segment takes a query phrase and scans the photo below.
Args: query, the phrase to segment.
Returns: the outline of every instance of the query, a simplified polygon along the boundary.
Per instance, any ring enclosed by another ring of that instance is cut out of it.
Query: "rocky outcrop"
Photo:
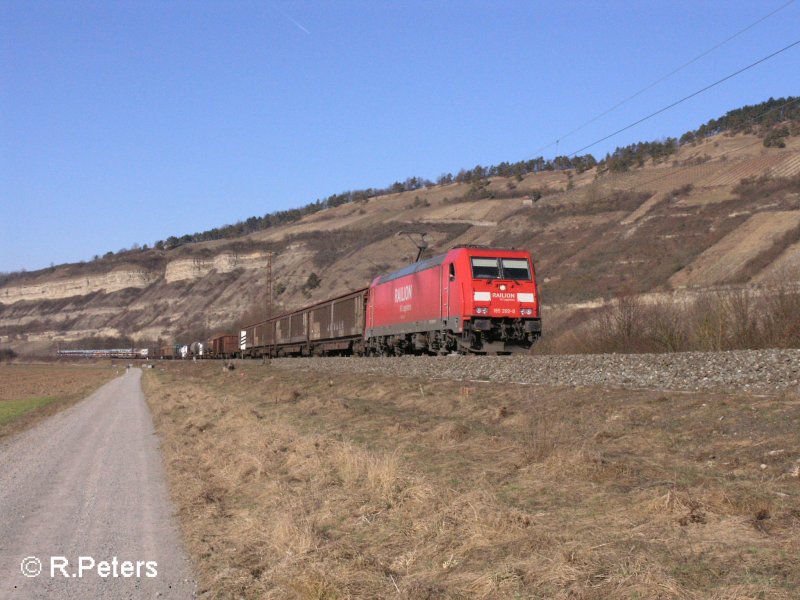
[[[102,265],[75,265],[70,272],[65,269],[19,276],[0,288],[0,345],[13,347],[23,354],[43,355],[51,353],[58,343],[91,337],[127,337],[150,340],[162,337],[169,339],[179,328],[206,327],[213,330],[228,326],[231,319],[246,312],[254,299],[263,306],[264,278],[270,255],[265,250],[240,253],[224,248],[213,254],[206,249],[207,257],[180,257],[153,267],[152,256],[148,266],[124,263],[102,273]],[[297,249],[286,256],[295,259],[308,253]],[[301,282],[308,274],[295,265],[292,275],[299,271]],[[286,266],[280,260],[275,271],[284,273]]]
[[[173,260],[167,264],[164,275],[165,280],[169,283],[179,281],[203,278],[213,271],[220,273],[228,273],[238,269],[254,269],[267,267],[268,257],[266,253],[258,252],[246,254],[227,252],[208,258],[190,258]]]
[[[20,301],[37,301],[56,300],[101,292],[107,294],[129,288],[143,289],[162,279],[168,283],[204,278],[213,272],[220,273],[229,273],[237,269],[256,269],[265,268],[268,262],[268,254],[263,252],[240,254],[232,252],[225,252],[206,258],[186,258],[170,261],[163,270],[149,270],[134,266],[120,266],[107,273],[94,274],[25,283],[0,287],[0,304],[10,305]]]
[[[99,292],[110,293],[128,288],[145,288],[160,278],[163,274],[134,267],[127,267],[121,266],[107,273],[79,276],[25,284],[11,285],[0,288],[0,304],[13,304],[20,301],[32,301],[55,300],[77,296],[81,296]]]

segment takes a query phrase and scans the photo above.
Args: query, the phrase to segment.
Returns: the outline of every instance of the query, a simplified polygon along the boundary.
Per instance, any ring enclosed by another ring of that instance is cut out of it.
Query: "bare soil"
[[[319,374],[245,363],[226,373],[218,364],[173,364],[146,373],[145,390],[164,449],[168,477],[191,555],[198,567],[200,592],[214,598],[778,598],[794,598],[800,582],[800,399],[795,392],[757,396],[744,393],[679,392],[522,386],[358,375]]]

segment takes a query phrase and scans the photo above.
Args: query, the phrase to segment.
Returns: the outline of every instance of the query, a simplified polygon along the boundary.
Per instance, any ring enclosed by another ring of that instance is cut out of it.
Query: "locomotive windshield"
[[[473,279],[498,279],[527,280],[531,279],[528,261],[523,259],[472,257],[471,259]]]
[[[497,258],[486,258],[472,257],[471,260],[472,264],[473,278],[478,279],[499,279],[500,275],[499,262]]]
[[[502,264],[503,278],[515,280],[530,280],[530,273],[527,259],[509,259],[505,258],[501,260]]]

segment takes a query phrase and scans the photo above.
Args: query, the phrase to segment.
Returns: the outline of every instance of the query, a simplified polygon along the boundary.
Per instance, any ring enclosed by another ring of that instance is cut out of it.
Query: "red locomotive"
[[[459,246],[442,255],[414,263],[398,271],[376,278],[369,287],[246,327],[241,333],[240,351],[243,357],[298,355],[342,354],[375,355],[470,353],[503,354],[528,350],[541,334],[538,292],[530,253],[522,251]]]

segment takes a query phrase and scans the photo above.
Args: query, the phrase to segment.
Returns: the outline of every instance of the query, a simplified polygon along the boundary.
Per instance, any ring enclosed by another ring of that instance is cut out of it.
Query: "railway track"
[[[270,365],[286,369],[312,370],[317,372],[374,374],[429,379],[445,379],[533,385],[624,388],[629,389],[657,389],[687,391],[712,390],[735,390],[757,393],[767,393],[783,390],[800,392],[800,349],[715,352],[695,352],[664,354],[625,354],[542,356],[472,357],[467,356],[367,358],[298,358],[273,360]]]

